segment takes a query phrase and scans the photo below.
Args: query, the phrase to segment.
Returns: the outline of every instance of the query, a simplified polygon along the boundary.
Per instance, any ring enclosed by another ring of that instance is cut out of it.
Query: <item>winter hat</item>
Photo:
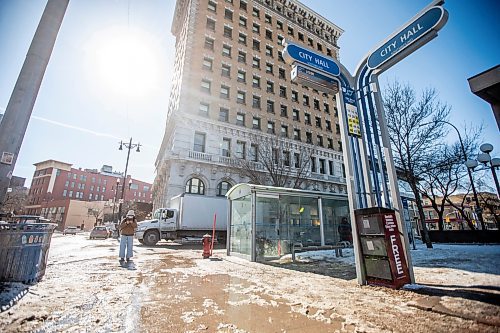
[[[126,216],[129,217],[127,216],[135,217],[135,214],[133,210],[129,210]]]

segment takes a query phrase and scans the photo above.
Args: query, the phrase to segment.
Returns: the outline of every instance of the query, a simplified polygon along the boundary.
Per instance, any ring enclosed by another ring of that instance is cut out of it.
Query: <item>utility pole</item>
[[[119,150],[123,150],[123,146],[128,149],[127,156],[125,171],[123,178],[123,183],[121,192],[121,196],[119,204],[118,217],[119,221],[121,220],[122,216],[122,206],[124,198],[125,184],[125,183],[127,176],[128,167],[131,149],[137,148],[135,152],[140,152],[140,148],[141,144],[139,143],[132,143],[132,138],[130,138],[129,143],[128,143],[121,141],[120,143]],[[132,184],[129,184],[129,188],[130,186]]]
[[[3,203],[24,137],[31,115],[35,101],[61,25],[70,0],[48,0],[40,21],[27,54],[2,120],[0,124],[0,205]]]

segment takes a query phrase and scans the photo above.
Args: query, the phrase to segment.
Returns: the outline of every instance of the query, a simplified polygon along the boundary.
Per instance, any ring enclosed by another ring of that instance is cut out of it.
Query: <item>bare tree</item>
[[[92,202],[88,202],[86,205],[87,211],[87,215],[95,218],[95,221],[94,226],[96,226],[99,224],[99,220],[103,221],[102,220],[104,209],[104,205],[100,205]]]
[[[425,89],[418,100],[414,88],[396,81],[386,87],[384,95],[384,104],[392,147],[396,166],[401,169],[414,195],[420,219],[422,223],[423,232],[427,247],[432,248],[426,225],[419,187],[420,176],[425,168],[425,161],[435,153],[437,147],[446,133],[442,121],[447,119],[451,108],[437,100],[437,92],[433,89]]]
[[[21,214],[24,210],[24,206],[27,204],[28,196],[26,188],[12,188],[12,191],[7,193],[4,201],[1,206],[3,211],[17,215]]]
[[[500,230],[500,200],[495,193],[494,195],[495,189],[487,184],[482,178],[477,181],[478,186],[481,190],[478,192],[478,196],[479,202],[483,211],[483,217],[486,219],[491,220],[496,223],[496,228]]]
[[[275,135],[262,137],[255,136],[251,142],[259,142],[255,146],[255,151],[251,153],[248,159],[242,158],[238,160],[237,165],[243,175],[249,178],[251,183],[259,185],[269,185],[279,187],[301,188],[308,181],[307,177],[310,172],[312,159],[314,150],[312,148],[297,144],[287,139]]]

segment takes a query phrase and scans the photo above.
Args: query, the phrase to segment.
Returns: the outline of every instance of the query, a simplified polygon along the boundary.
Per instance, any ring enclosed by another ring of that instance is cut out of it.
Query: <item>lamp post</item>
[[[482,229],[485,230],[485,226],[483,218],[482,213],[473,179],[472,175],[471,168],[467,167],[467,170],[473,193],[474,200],[476,204],[476,213],[479,220],[481,224]],[[439,122],[447,124],[454,128],[457,133],[459,140],[461,148],[465,163],[467,163],[468,157],[467,159],[467,155],[460,132],[456,126],[449,122],[444,120],[438,120],[427,123],[419,125],[422,126],[430,124]]]
[[[118,191],[118,189],[120,185],[120,178],[117,178],[116,181],[115,194],[113,199],[113,203],[112,218],[113,223],[115,223],[115,210],[116,202]]]
[[[136,152],[140,152],[140,148],[141,144],[139,143],[132,143],[132,139],[131,137],[128,143],[121,141],[120,142],[119,150],[123,150],[123,147],[127,148],[128,151],[127,156],[125,171],[123,178],[123,186],[122,186],[120,202],[119,201],[118,219],[121,220],[122,212],[122,207],[124,196],[125,185],[125,181],[127,176],[128,167],[131,149],[132,149],[136,148]],[[131,185],[131,181],[130,179],[129,186],[130,187]]]
[[[475,171],[474,169],[479,165],[478,161],[484,165],[484,169],[480,169],[476,171],[478,171],[490,168],[495,183],[497,194],[497,196],[500,200],[500,188],[498,179],[496,173],[496,169],[500,167],[500,158],[492,158],[490,154],[493,150],[494,146],[488,143],[485,143],[480,146],[481,153],[477,155],[477,160],[471,159],[466,161],[466,165],[470,170]]]

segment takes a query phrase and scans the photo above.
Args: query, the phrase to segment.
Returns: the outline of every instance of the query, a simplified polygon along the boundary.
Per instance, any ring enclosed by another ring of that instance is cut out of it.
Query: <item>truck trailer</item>
[[[178,240],[191,237],[196,238],[200,238],[207,233],[212,235],[214,216],[216,214],[216,234],[215,236],[219,243],[226,241],[228,213],[228,200],[224,197],[209,197],[200,195],[186,194],[181,194],[171,199],[169,208],[160,208],[156,210],[153,215],[153,219],[144,221],[139,223],[135,235],[139,242],[146,245],[151,246],[155,245],[160,239],[171,240]]]

